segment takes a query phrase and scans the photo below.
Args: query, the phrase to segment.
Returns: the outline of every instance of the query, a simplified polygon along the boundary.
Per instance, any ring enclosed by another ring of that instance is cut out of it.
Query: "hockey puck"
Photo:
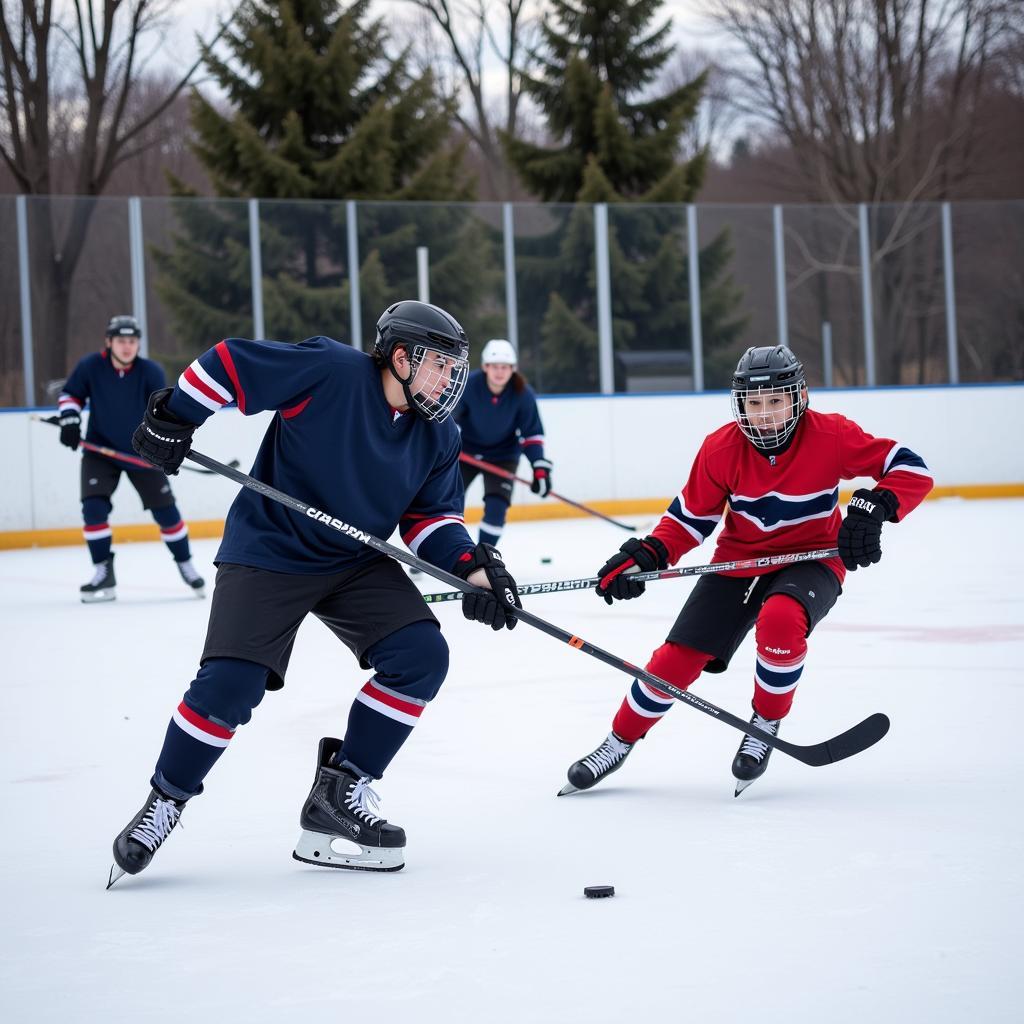
[[[584,889],[584,896],[589,899],[595,899],[611,897],[615,895],[615,890],[613,885],[597,885],[595,886],[586,886]]]
[[[550,564],[553,560],[549,557],[542,557],[540,560],[542,564]]]

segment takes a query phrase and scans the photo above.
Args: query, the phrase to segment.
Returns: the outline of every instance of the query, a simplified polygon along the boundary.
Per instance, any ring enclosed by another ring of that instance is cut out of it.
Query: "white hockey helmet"
[[[481,357],[481,365],[494,364],[517,365],[517,356],[515,350],[509,341],[504,339],[492,339],[487,342],[483,349]]]

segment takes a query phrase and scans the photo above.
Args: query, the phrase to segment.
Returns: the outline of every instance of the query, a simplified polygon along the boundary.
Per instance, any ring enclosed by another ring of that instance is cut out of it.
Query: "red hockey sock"
[[[773,594],[764,603],[757,618],[755,633],[757,647],[753,704],[754,710],[764,718],[775,720],[785,717],[790,711],[807,652],[806,634],[808,629],[807,612],[797,600],[782,594]]]
[[[637,679],[632,684],[613,721],[612,730],[626,742],[633,743],[645,735],[667,712],[676,701],[671,696]],[[709,655],[689,647],[667,642],[655,651],[646,667],[648,671],[682,689],[687,689],[711,659]]]

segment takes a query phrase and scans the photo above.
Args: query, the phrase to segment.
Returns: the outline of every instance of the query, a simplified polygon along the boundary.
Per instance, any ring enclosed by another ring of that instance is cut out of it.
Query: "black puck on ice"
[[[553,560],[549,557],[542,557],[540,560],[542,564],[550,564]]]
[[[613,885],[597,885],[595,886],[586,886],[584,889],[584,896],[589,899],[594,899],[611,897],[615,895],[615,890]]]

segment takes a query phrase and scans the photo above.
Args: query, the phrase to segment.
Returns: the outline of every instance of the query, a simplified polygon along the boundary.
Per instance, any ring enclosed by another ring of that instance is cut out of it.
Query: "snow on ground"
[[[122,545],[117,554],[118,602],[83,607],[76,590],[91,574],[84,547],[0,553],[0,603],[8,650],[0,700],[0,810],[4,824],[0,1011],[5,1021],[283,1021],[319,1019],[459,1022],[677,1020],[727,1022],[1019,1020],[1022,831],[1017,790],[1024,700],[1024,550],[1018,541],[1024,502],[927,502],[906,524],[886,528],[882,564],[850,576],[843,598],[815,635],[786,738],[808,744],[836,734],[876,710],[890,714],[893,730],[877,747],[841,764],[813,769],[776,753],[766,776],[736,800],[729,766],[741,734],[687,707],[676,708],[603,789],[556,800],[567,766],[602,740],[629,678],[527,627],[498,635],[463,620],[457,603],[437,611],[453,651],[450,678],[379,788],[386,815],[408,831],[407,867],[387,876],[299,866],[290,856],[321,735],[341,733],[350,701],[366,675],[314,619],[300,630],[285,690],[266,696],[148,871],[105,892],[112,839],[141,805],[169,716],[192,676],[203,644],[208,605],[187,595],[162,545]],[[630,660],[641,661],[661,641],[692,581],[651,584],[644,599],[609,609],[589,593],[534,597],[530,609]],[[510,525],[502,549],[522,581],[589,576],[624,536],[596,519]],[[726,677],[704,677],[696,692],[746,718],[752,683],[752,641],[748,639]],[[615,899],[584,901],[583,886],[614,883]],[[216,544],[199,542],[196,562],[208,570]],[[709,545],[686,560],[709,561]]]

